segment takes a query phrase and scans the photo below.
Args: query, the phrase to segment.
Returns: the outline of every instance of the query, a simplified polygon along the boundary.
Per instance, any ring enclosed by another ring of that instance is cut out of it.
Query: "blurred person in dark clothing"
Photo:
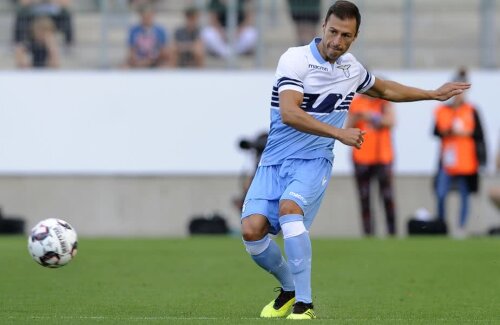
[[[297,36],[297,45],[299,46],[308,44],[317,34],[317,32],[319,25],[321,13],[321,0],[288,0],[288,4],[291,17],[295,25]]]
[[[396,226],[395,199],[393,185],[393,169],[394,153],[391,133],[395,123],[395,112],[390,102],[382,99],[369,97],[358,93],[350,104],[348,121],[345,126],[349,128],[353,127],[366,131],[363,147],[359,149],[353,149],[352,156],[355,172],[356,185],[358,189],[363,233],[367,236],[374,236],[374,219],[371,207],[371,185],[373,180],[377,180],[379,184],[379,192],[384,205],[388,235],[396,235]]]
[[[17,44],[28,41],[31,36],[31,27],[34,20],[38,17],[48,17],[52,19],[56,30],[62,33],[64,37],[64,44],[69,47],[74,43],[74,36],[72,20],[72,16],[69,8],[70,4],[70,0],[19,0],[15,19],[13,40],[15,44]]]
[[[177,67],[204,67],[205,51],[204,45],[200,37],[199,17],[199,13],[194,7],[190,7],[185,10],[185,21],[184,25],[176,29],[174,35],[174,55]]]
[[[31,35],[31,28],[34,16],[33,9],[33,5],[34,0],[19,0],[18,7],[16,13],[15,21],[14,25],[13,40],[14,44],[22,43],[28,41]]]
[[[47,17],[38,17],[33,22],[31,36],[26,40],[16,45],[15,52],[16,65],[21,68],[28,68],[32,67],[37,68],[45,68],[47,67],[54,68],[59,66],[59,53],[55,33],[55,27],[53,21]]]

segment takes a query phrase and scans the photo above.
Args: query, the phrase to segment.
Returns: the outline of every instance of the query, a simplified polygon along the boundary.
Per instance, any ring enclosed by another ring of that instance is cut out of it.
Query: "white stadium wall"
[[[153,72],[0,72],[0,84],[3,94],[0,98],[0,174],[159,174],[233,174],[239,172],[246,157],[237,147],[238,138],[253,137],[260,131],[269,129],[269,104],[273,75],[272,71],[250,72],[204,72],[157,71]],[[394,136],[397,155],[396,172],[406,174],[429,174],[434,170],[436,162],[437,142],[432,136],[432,113],[438,102],[396,103],[398,121]],[[490,149],[495,150],[500,129],[500,110],[496,97],[500,83],[500,73],[472,72],[473,87],[467,96],[481,109]],[[433,88],[450,79],[453,71],[439,72],[407,71],[401,72],[383,71],[382,76],[420,87]],[[339,144],[336,149],[335,174],[345,174],[351,172],[349,149]]]
[[[25,217],[28,228],[43,218],[55,217],[66,219],[77,228],[81,236],[183,236],[187,234],[187,225],[191,216],[218,212],[225,216],[235,230],[239,225],[238,213],[231,203],[240,186],[239,174],[251,164],[250,156],[238,148],[238,140],[244,137],[251,138],[268,128],[270,94],[274,73],[270,71],[245,72],[187,71],[167,71],[148,72],[123,71],[105,72],[0,72],[0,79],[0,169],[0,205],[6,214]],[[396,104],[398,124],[394,135],[396,146],[396,194],[399,234],[404,236],[407,218],[418,208],[426,206],[432,213],[435,202],[430,187],[432,174],[436,166],[437,142],[432,136],[432,114],[437,102]],[[349,149],[337,144],[333,181],[326,194],[325,201],[311,230],[313,236],[360,236],[357,196],[351,174]],[[480,108],[487,136],[491,159],[496,150],[500,128],[500,109],[495,98],[500,80],[500,73],[472,71],[473,86],[467,96]],[[485,195],[487,188],[500,180],[493,178],[493,158],[484,174],[482,192],[473,198],[469,230],[481,234],[500,221]],[[429,72],[425,71],[381,71],[382,76],[420,87],[433,88],[450,79],[454,71]],[[453,194],[449,202],[451,219],[456,220],[458,202]],[[384,233],[382,214],[378,213],[378,233]]]

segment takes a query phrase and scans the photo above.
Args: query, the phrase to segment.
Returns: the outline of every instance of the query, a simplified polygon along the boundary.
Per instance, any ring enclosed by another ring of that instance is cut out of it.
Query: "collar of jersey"
[[[310,49],[313,55],[317,61],[321,64],[323,64],[327,62],[321,55],[319,51],[317,46],[321,40],[321,38],[315,38],[311,41],[310,45]]]

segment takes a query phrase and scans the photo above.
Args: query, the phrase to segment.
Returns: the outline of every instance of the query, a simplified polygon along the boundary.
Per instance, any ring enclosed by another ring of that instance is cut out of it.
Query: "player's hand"
[[[358,149],[360,149],[364,141],[364,136],[366,132],[357,128],[349,128],[347,129],[340,129],[339,135],[337,139],[341,142],[346,145],[355,147]]]
[[[450,83],[446,83],[434,91],[434,99],[441,101],[445,101],[454,96],[460,94],[464,91],[470,88],[471,84],[470,83],[460,82],[448,82]]]

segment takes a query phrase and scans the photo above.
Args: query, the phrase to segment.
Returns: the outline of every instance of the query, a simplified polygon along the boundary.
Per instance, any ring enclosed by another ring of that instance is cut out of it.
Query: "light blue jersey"
[[[304,94],[301,108],[315,118],[338,128],[342,128],[348,112],[349,106],[356,92],[363,93],[374,85],[375,79],[356,59],[353,55],[347,53],[342,56],[333,64],[323,59],[316,45],[322,40],[316,37],[309,45],[291,48],[282,55],[279,61],[276,73],[276,79],[273,87],[271,103],[271,123],[268,141],[260,162],[260,166],[269,166],[283,163],[285,159],[295,158],[304,159],[325,158],[332,161],[333,155],[334,139],[304,133],[282,123],[279,107],[279,92],[286,90],[294,90]]]

